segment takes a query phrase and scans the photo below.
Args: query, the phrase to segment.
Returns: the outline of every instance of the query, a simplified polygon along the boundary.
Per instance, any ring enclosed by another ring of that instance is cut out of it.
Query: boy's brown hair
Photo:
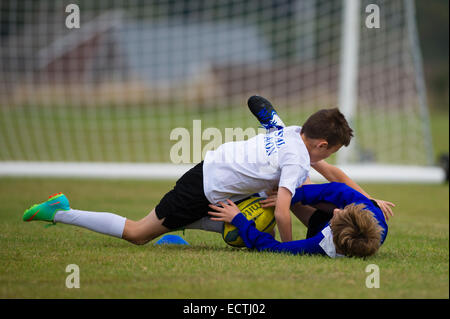
[[[353,135],[353,132],[343,114],[336,108],[330,109],[323,109],[311,115],[307,120],[302,127],[301,132],[303,134],[308,138],[317,139],[325,139],[328,143],[328,148],[338,145],[343,145],[348,146]]]
[[[380,245],[382,230],[372,212],[365,210],[365,205],[361,204],[358,205],[350,204],[343,209],[343,211],[335,215],[330,221],[330,225],[333,235],[333,241],[336,247],[336,250],[347,256],[363,257],[370,256],[376,253]]]

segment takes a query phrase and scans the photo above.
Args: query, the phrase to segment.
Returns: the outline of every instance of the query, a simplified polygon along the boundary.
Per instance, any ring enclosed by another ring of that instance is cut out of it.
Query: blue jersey
[[[318,254],[327,255],[333,258],[343,256],[336,253],[331,230],[328,222],[323,229],[313,237],[307,239],[281,243],[273,238],[270,234],[262,232],[256,229],[253,221],[249,221],[241,212],[232,219],[232,224],[239,229],[239,234],[248,248],[254,248],[260,251],[266,250],[274,252],[282,252],[294,254]],[[374,205],[370,199],[343,183],[332,182],[324,184],[315,184],[305,185],[297,189],[292,199],[292,204],[299,202],[305,205],[312,205],[323,202],[331,203],[341,209],[352,203],[365,205],[367,210],[372,211],[383,231],[381,238],[381,243],[383,243],[387,235],[388,227],[381,209]]]

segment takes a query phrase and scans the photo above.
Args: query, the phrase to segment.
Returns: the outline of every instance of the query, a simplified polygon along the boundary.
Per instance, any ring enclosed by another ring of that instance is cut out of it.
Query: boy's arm
[[[292,226],[290,212],[290,207],[292,198],[292,194],[287,188],[283,187],[278,188],[276,205],[274,215],[275,213],[275,218],[276,222],[280,235],[280,237],[283,242],[292,241]]]
[[[338,182],[343,183],[349,186],[362,194],[372,200],[372,197],[368,194],[355,182],[339,168],[335,166],[330,164],[323,160],[320,161],[315,163],[311,163],[311,166],[329,181],[332,182]]]
[[[209,214],[213,216],[211,219],[231,223],[239,229],[239,234],[248,248],[255,248],[259,251],[263,251],[266,250],[274,252],[281,252],[295,254],[325,254],[324,250],[320,247],[320,242],[324,236],[318,235],[308,239],[286,242],[282,243],[276,240],[269,234],[256,229],[254,221],[250,221],[240,212],[238,207],[231,201],[227,199],[228,205],[222,202],[218,203],[223,207],[212,205],[209,206],[215,211],[210,211]]]
[[[369,199],[360,193],[343,183],[331,182],[332,183],[316,184],[304,185],[296,190],[295,194],[292,199],[291,204],[293,205],[300,201],[304,205],[313,205],[324,202],[330,203],[339,208],[343,208],[352,203],[363,203],[372,206],[373,204]]]
[[[378,205],[387,219],[389,219],[389,217],[394,215],[392,211],[391,207],[395,207],[395,204],[387,201],[376,199],[372,197],[367,193],[355,182],[339,168],[330,164],[323,160],[312,164],[311,162],[311,166],[329,181],[332,182],[338,182],[343,183],[347,185],[355,190],[359,192],[368,198],[375,201]]]
[[[259,251],[265,251],[294,254],[318,254],[325,255],[324,251],[319,244],[323,237],[321,234],[308,239],[285,242],[280,242],[275,239],[269,234],[256,229],[254,221],[248,221],[242,213],[235,216],[231,222],[239,230],[239,234],[248,248],[255,248]]]
[[[285,156],[281,168],[280,179],[278,185],[277,197],[275,209],[275,218],[282,242],[292,241],[292,228],[290,211],[291,201],[297,187],[298,187],[308,178],[308,170],[304,169],[301,165],[291,164],[286,160],[287,156]]]

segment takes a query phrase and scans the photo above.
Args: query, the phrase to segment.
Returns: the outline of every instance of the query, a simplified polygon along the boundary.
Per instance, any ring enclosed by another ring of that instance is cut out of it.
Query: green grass
[[[338,259],[316,256],[298,256],[270,253],[262,253],[228,247],[218,234],[192,230],[178,231],[191,245],[186,247],[155,247],[152,243],[140,246],[75,227],[61,224],[46,228],[42,222],[21,222],[22,212],[32,204],[45,200],[48,195],[61,191],[67,194],[73,208],[117,213],[132,219],[138,219],[146,215],[158,202],[162,195],[172,187],[173,182],[42,179],[0,179],[0,298],[256,298],[449,298],[449,185],[362,185],[367,191],[377,197],[396,202],[395,216],[389,222],[389,233],[385,243],[376,255],[365,260],[344,258]],[[65,271],[67,264],[77,264],[80,268],[80,289],[69,289],[64,286],[68,275]],[[380,267],[380,288],[368,289],[365,285],[366,276],[365,267],[374,263]],[[295,219],[293,227],[293,238],[305,238],[305,228]]]

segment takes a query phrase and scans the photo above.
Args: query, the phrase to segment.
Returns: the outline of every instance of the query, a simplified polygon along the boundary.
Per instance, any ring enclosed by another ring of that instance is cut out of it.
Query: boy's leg
[[[209,208],[209,203],[204,194],[203,187],[203,171],[202,167],[203,163],[199,163],[187,172],[177,181],[175,186],[172,190],[165,194],[157,206],[145,217],[138,221],[122,218],[123,228],[120,237],[132,243],[140,245],[145,244],[163,234],[181,228],[206,215]],[[109,227],[108,222],[113,219],[117,219],[117,215],[106,213],[104,217],[95,231],[104,232]],[[89,221],[81,226],[92,229],[93,222]],[[92,218],[94,218],[100,213],[93,213]],[[83,215],[79,216],[83,219]]]
[[[50,222],[59,222],[89,229],[104,234],[124,239],[135,244],[144,244],[169,231],[179,229],[209,214],[209,203],[204,193],[203,182],[203,161],[184,174],[176,183],[173,189],[166,194],[155,208],[145,217],[137,222],[115,214],[104,212],[94,212],[71,209],[67,197],[61,193],[53,195],[45,202],[34,205],[25,211],[23,217],[24,221],[40,220]]]
[[[164,219],[166,218],[159,219],[156,215],[154,208],[147,216],[142,219],[138,221],[133,221],[127,218],[125,225],[122,238],[126,240],[135,244],[142,245],[171,230],[163,225]]]
[[[148,215],[139,221],[134,221],[112,213],[102,212],[95,212],[70,209],[67,211],[58,211],[55,215],[54,222],[58,222],[81,227],[100,233],[124,239],[135,244],[144,244],[159,236],[164,233],[170,230],[162,225],[163,220],[159,220],[156,216],[154,210]]]
[[[126,223],[126,218],[112,213],[104,212],[97,212],[85,211],[73,209],[63,210],[56,212],[53,222],[66,224],[81,227],[100,233],[118,238],[122,238],[122,234]]]
[[[223,233],[222,232],[224,226],[224,222],[220,221],[216,221],[212,220],[208,217],[204,217],[186,226],[185,229],[192,229],[201,230],[219,233]]]
[[[304,227],[308,227],[310,218],[314,213],[316,210],[314,207],[303,205],[299,202],[291,206],[291,210],[296,217],[306,226]]]
[[[153,210],[150,214],[141,220],[136,222],[116,214],[105,212],[99,212],[83,211],[70,208],[69,200],[64,194],[59,193],[49,197],[47,201],[34,205],[25,211],[22,220],[27,222],[34,221],[44,221],[56,223],[62,223],[82,227],[100,233],[107,235],[125,239],[136,244],[143,244],[169,230],[165,227],[161,225],[164,219],[157,219]]]

